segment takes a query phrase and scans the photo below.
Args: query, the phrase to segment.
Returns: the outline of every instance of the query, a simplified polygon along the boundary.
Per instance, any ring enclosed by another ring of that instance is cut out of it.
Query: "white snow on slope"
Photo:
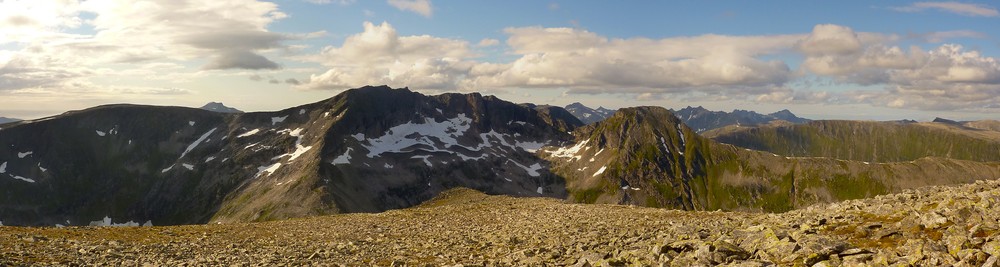
[[[389,169],[393,168],[394,166],[387,163],[385,163],[384,168]]]
[[[180,159],[184,157],[184,156],[195,148],[202,142],[210,136],[215,130],[216,132],[217,128],[212,129],[201,136],[194,142],[188,146],[178,159]]]
[[[445,144],[445,148],[458,145],[458,141],[454,138],[461,136],[470,128],[472,120],[463,114],[458,114],[458,117],[441,122],[437,122],[432,118],[425,118],[424,123],[407,123],[395,126],[391,128],[381,137],[367,139],[367,145],[362,144],[369,152],[366,156],[373,158],[387,152],[396,153],[403,152],[403,149],[419,144],[423,144],[433,147],[435,143],[429,138],[432,137]],[[405,136],[414,135],[415,133],[424,137],[417,139],[412,139]]]
[[[101,131],[99,130],[95,130],[95,131],[97,135],[102,137],[106,136],[106,132]]]
[[[302,128],[298,128],[287,133],[290,135],[297,138],[295,145],[296,149],[294,152],[281,155],[275,157],[272,159],[276,159],[288,156],[291,156],[288,160],[289,162],[294,160],[312,148],[312,146],[304,146],[300,143],[302,143],[302,137],[301,133],[303,130]]]
[[[5,163],[0,164],[0,174],[6,173],[7,162],[3,162]]]
[[[289,116],[285,115],[287,116],[279,117],[272,117],[272,125],[274,125],[278,123],[283,122]]]
[[[574,158],[578,160],[582,158],[582,156],[576,155],[587,143],[590,140],[585,140],[571,147],[561,147],[555,150],[546,151],[552,153],[551,155],[556,157],[567,158]]]
[[[593,174],[594,178],[595,177],[601,174],[606,170],[606,166],[602,166],[598,171]]]
[[[19,176],[11,174],[9,176],[15,179],[22,180],[26,182],[33,183],[35,183],[35,180]]]
[[[268,176],[277,170],[282,165],[279,161],[279,163],[275,163],[271,165],[258,167],[258,172],[255,176],[254,178],[258,178],[259,177],[265,172],[269,173],[267,174]]]
[[[671,153],[670,152],[670,151],[668,147],[665,142],[664,138],[661,136],[660,138],[661,144],[664,148],[667,154]]]
[[[36,166],[43,172],[47,172],[47,169],[41,166],[40,167],[40,163]]]
[[[22,159],[29,155],[33,154],[33,151],[27,151],[29,152],[17,153],[18,158],[22,158]]]
[[[422,158],[425,164],[429,167],[433,167],[432,163],[427,159],[432,156],[428,155],[424,155],[422,156],[414,156],[410,157],[415,159],[418,158]]]
[[[363,141],[365,139],[365,135],[362,133],[358,133],[351,136],[358,141]]]
[[[350,157],[349,153],[351,152],[352,148],[349,147],[344,153],[336,158],[331,163],[335,165],[340,164],[350,164],[351,155]]]
[[[101,220],[95,221],[91,221],[89,225],[92,226],[115,227],[139,227],[137,226],[149,227],[153,226],[150,219],[141,225],[138,223],[130,220],[130,221],[123,223],[114,223],[110,217],[106,216]]]
[[[539,194],[543,194],[544,190],[543,191],[543,187],[538,187],[536,191]]]
[[[194,170],[194,165],[190,164],[185,164],[187,163],[181,165],[189,170]]]
[[[261,131],[258,129],[254,129],[252,130],[251,130],[242,134],[238,135],[237,138],[240,138],[250,136],[255,134]]]
[[[192,126],[193,126],[197,123],[194,121],[189,121],[189,125]]]
[[[215,156],[211,156],[207,158],[204,162],[205,163],[207,163],[217,158]]]
[[[536,163],[529,167],[530,166],[525,166],[516,161],[511,160],[507,160],[513,163],[519,167],[525,170],[529,175],[533,177],[537,177],[541,175],[538,171],[542,169],[542,166],[538,163]]]
[[[304,109],[300,109],[299,114],[302,115],[306,113],[306,110]]]

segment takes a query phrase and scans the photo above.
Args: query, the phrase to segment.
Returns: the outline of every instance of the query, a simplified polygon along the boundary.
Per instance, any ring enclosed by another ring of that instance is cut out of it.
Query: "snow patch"
[[[242,134],[241,134],[236,137],[239,138],[250,136],[255,134],[259,132],[261,130],[257,129],[252,129],[254,130],[251,130]]]
[[[522,142],[518,141],[515,145],[516,146],[527,152],[534,153],[536,152],[543,147],[546,143],[542,142]]]
[[[430,155],[423,155],[421,156],[412,156],[413,159],[419,158],[423,159],[424,163],[429,167],[433,167],[432,163],[427,159],[432,156]]]
[[[287,119],[288,115],[281,117],[272,117],[272,126],[282,122],[286,119]]]
[[[33,183],[35,183],[35,180],[28,178],[23,177],[11,174],[9,176],[13,178],[18,180],[22,180],[26,182]]]
[[[574,158],[578,160],[582,158],[582,156],[576,155],[587,143],[590,140],[585,140],[571,147],[561,147],[555,150],[550,151],[546,151],[552,154],[551,155],[555,157],[566,158]]]
[[[145,222],[146,223],[140,224],[131,220],[124,223],[114,223],[110,217],[106,216],[102,220],[94,221],[90,222],[90,226],[114,227],[139,227],[137,226],[149,227],[153,226],[150,219]]]
[[[543,191],[543,187],[538,187],[536,191],[539,194],[543,194],[544,190]]]
[[[99,130],[95,130],[95,131],[97,135],[102,137],[106,136],[106,132],[101,131]]]
[[[352,150],[353,149],[349,147],[344,153],[336,158],[332,161],[332,164],[336,165],[341,164],[350,164],[350,161],[351,157],[349,154]]]
[[[280,163],[275,163],[271,165],[258,167],[258,172],[255,176],[254,178],[256,178],[260,177],[263,173],[268,172],[267,176],[271,175],[272,174],[278,169],[279,169],[282,164],[279,162]]]
[[[537,177],[541,175],[538,171],[542,169],[542,166],[538,163],[536,163],[529,167],[530,166],[525,166],[517,162],[512,160],[508,160],[508,161],[513,163],[519,167],[525,170],[529,175],[533,177]]]
[[[194,142],[188,146],[178,159],[178,160],[182,158],[188,153],[198,146],[201,142],[205,141],[208,137],[210,135],[215,131],[218,129],[214,128],[212,129],[201,136]]]
[[[306,113],[306,110],[304,109],[300,109],[299,114],[300,115],[302,115]]]
[[[373,158],[384,153],[398,153],[411,146],[421,144],[436,148],[435,143],[430,137],[436,138],[439,142],[444,143],[445,148],[458,145],[458,141],[455,138],[463,135],[471,126],[472,119],[468,118],[465,114],[458,114],[457,117],[439,123],[432,118],[425,118],[424,123],[407,123],[395,126],[386,131],[383,135],[377,138],[367,139],[367,145],[362,144],[369,152],[366,156]],[[423,138],[415,139],[406,137],[413,135],[419,135]]]
[[[393,168],[394,166],[387,163],[385,163],[384,168],[389,169]]]
[[[47,172],[47,169],[41,166],[40,167],[40,163],[36,166],[43,172]]]
[[[3,162],[5,163],[0,164],[0,174],[6,173],[7,162]]]
[[[204,162],[205,163],[207,163],[217,158],[215,156],[211,156],[207,158]]]
[[[601,174],[606,170],[606,166],[602,166],[598,171],[593,174],[593,177],[595,177]]]
[[[294,160],[312,148],[312,146],[304,146],[301,144],[302,140],[301,132],[304,130],[302,128],[298,128],[287,133],[290,135],[297,138],[295,145],[296,149],[294,152],[286,154],[280,155],[272,159],[276,159],[288,156],[291,156],[288,160],[289,162]]]
[[[670,152],[669,148],[666,144],[664,138],[661,136],[660,138],[661,144],[664,148],[666,153],[669,154]],[[749,152],[749,149],[748,150]]]
[[[183,164],[181,165],[189,170],[194,170],[194,165],[190,164]]]
[[[22,158],[22,159],[29,155],[33,154],[33,151],[27,151],[29,152],[17,153],[18,158]]]
[[[189,121],[189,123],[187,123],[191,126],[193,126],[197,123],[194,121]]]
[[[362,133],[358,133],[351,136],[358,141],[363,141],[365,139],[365,135]]]

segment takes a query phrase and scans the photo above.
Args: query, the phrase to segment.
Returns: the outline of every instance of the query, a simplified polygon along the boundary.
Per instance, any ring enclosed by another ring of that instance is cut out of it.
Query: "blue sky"
[[[767,113],[787,108],[802,116],[821,119],[929,120],[937,116],[967,120],[1000,118],[1000,15],[994,2],[872,1],[807,2],[799,1],[680,2],[676,1],[579,1],[287,0],[162,1],[74,0],[22,1],[0,0],[0,116],[34,118],[110,103],[197,106],[215,100],[248,111],[275,110],[328,98],[346,89],[372,84],[386,84],[432,94],[447,92],[482,92],[515,102],[561,105],[579,101],[589,106],[622,107],[652,104],[675,109],[698,105],[715,110],[747,109]]]

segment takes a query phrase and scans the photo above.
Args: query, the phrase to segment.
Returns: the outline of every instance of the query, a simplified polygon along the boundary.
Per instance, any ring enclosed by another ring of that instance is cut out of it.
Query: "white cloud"
[[[322,33],[300,35],[288,35],[267,31],[268,24],[288,16],[277,9],[277,4],[252,0],[230,0],[209,2],[96,0],[81,1],[63,0],[39,0],[35,1],[0,1],[0,44],[7,44],[8,48],[0,49],[0,92],[34,92],[30,95],[66,93],[84,94],[105,88],[116,88],[116,93],[161,95],[165,93],[188,92],[169,89],[119,85],[97,84],[93,82],[112,83],[125,79],[142,79],[148,81],[163,81],[166,86],[182,82],[204,74],[197,68],[184,67],[193,63],[204,62],[203,69],[275,69],[280,65],[264,56],[269,51],[289,48],[281,42],[291,39],[311,38]],[[68,30],[78,30],[79,34],[68,34]]]
[[[340,5],[345,6],[350,5],[356,2],[356,0],[304,0],[307,2],[315,4],[325,4],[336,3]]]
[[[505,31],[509,36],[506,42],[519,58],[509,63],[495,63],[476,61],[477,55],[471,52],[467,41],[426,36],[399,36],[391,25],[365,23],[363,32],[348,37],[341,46],[326,47],[316,60],[330,68],[325,72],[313,75],[301,87],[317,89],[345,89],[370,84],[385,84],[425,89],[484,91],[509,88],[566,88],[575,93],[626,92],[674,93],[696,91],[716,94],[729,93],[740,94],[759,93],[787,81],[793,73],[784,62],[776,60],[760,60],[758,56],[790,50],[804,35],[750,36],[728,36],[712,35],[659,39],[610,39],[584,30],[564,28],[510,28]],[[494,42],[487,40],[480,43],[489,44]]]
[[[388,4],[400,10],[406,11],[410,11],[421,15],[425,17],[432,17],[433,11],[432,4],[430,0],[388,0]]]
[[[995,8],[986,5],[955,2],[917,2],[908,6],[896,7],[891,7],[892,10],[903,12],[917,12],[929,9],[937,9],[943,11],[965,16],[969,16],[996,17],[1000,16],[1000,12]]]
[[[968,30],[957,30],[955,31],[949,31],[935,32],[924,34],[920,36],[926,41],[932,43],[939,43],[943,42],[948,39],[963,38],[972,38],[981,39],[988,38],[988,35],[984,33]]]
[[[485,47],[494,46],[500,44],[500,41],[496,39],[486,38],[484,39],[482,39],[477,45],[481,47]]]

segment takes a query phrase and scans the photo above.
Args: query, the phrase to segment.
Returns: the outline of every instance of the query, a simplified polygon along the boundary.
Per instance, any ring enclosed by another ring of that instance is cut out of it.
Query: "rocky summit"
[[[126,228],[100,227],[33,228],[0,226],[0,265],[74,266],[79,265],[134,265],[181,266],[185,265],[360,266],[714,266],[996,266],[1000,255],[1000,181],[978,181],[968,185],[927,187],[873,198],[818,205],[786,213],[688,212],[631,206],[573,204],[550,198],[518,198],[486,195],[469,189],[452,189],[417,207],[372,214],[346,214],[256,223]]]

